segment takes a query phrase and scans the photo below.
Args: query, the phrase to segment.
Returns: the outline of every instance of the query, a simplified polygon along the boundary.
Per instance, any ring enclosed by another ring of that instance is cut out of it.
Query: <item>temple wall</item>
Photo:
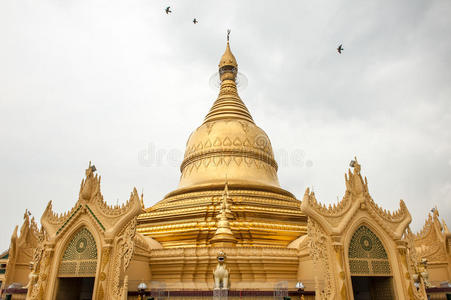
[[[138,257],[134,256],[130,262],[130,264],[127,270],[126,275],[128,275],[128,287],[130,291],[137,291],[137,286],[138,288],[139,283],[143,282],[149,285],[149,283],[152,279],[149,264],[149,258],[140,256]]]
[[[304,284],[305,290],[310,291],[315,291],[315,277],[319,286],[323,285],[324,279],[323,281],[324,276],[323,272],[315,266],[314,262],[309,256],[305,256],[300,258],[299,264],[298,277],[297,275],[298,280]]]
[[[434,286],[440,286],[440,283],[445,281],[449,281],[451,277],[448,271],[448,266],[446,263],[442,263],[438,264],[430,263],[432,264],[428,264],[429,282]]]
[[[279,281],[288,281],[288,285],[294,287],[297,281],[298,267],[299,261],[296,249],[272,248],[240,248],[236,247],[226,248],[215,248],[188,248],[155,250],[151,252],[150,267],[153,281],[165,283],[168,290],[184,290],[188,289],[209,290],[213,289],[213,272],[217,264],[217,253],[222,250],[227,254],[226,264],[230,274],[230,288],[238,290],[242,289],[271,290]]]
[[[30,272],[30,269],[29,264],[21,263],[17,263],[15,266],[14,276],[11,282],[15,282],[20,283],[24,286],[28,283],[28,276]]]

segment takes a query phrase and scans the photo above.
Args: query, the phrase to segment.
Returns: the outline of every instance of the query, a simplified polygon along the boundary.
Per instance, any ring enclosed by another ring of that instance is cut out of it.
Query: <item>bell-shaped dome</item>
[[[279,186],[277,174],[277,165],[274,159],[271,143],[266,133],[255,124],[248,110],[238,95],[236,83],[237,64],[228,44],[219,64],[219,72],[221,83],[219,95],[205,118],[203,124],[194,131],[188,139],[184,159],[181,165],[181,176],[178,188],[165,196],[161,201],[149,208],[138,219],[138,232],[159,242],[165,248],[186,248],[205,249],[202,247],[281,247],[285,249],[289,243],[306,233],[307,218],[300,210],[300,202],[290,193]]]
[[[247,108],[238,95],[236,83],[237,63],[235,58],[230,49],[229,41],[226,50],[219,63],[219,72],[221,80],[221,85],[219,95],[206,117],[204,123],[192,133],[188,140],[184,157],[181,167],[181,176],[179,188],[184,188],[198,186],[224,183],[225,177],[232,184],[258,185],[279,187],[277,175],[277,166],[270,141],[266,133],[255,124]]]

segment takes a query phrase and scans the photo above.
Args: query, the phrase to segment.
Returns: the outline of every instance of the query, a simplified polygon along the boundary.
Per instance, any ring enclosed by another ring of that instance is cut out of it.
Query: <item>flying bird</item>
[[[197,24],[198,22],[196,18],[194,18],[193,21],[194,24]]]
[[[168,6],[168,8],[167,6],[165,10],[166,14],[172,13],[171,9],[170,11],[170,6]]]
[[[341,43],[337,49],[338,53],[340,53],[341,54],[344,49],[342,46],[342,45]]]

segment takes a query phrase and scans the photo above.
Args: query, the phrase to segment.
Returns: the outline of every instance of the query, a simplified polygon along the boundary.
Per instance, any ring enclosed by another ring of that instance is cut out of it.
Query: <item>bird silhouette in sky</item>
[[[194,24],[197,24],[198,22],[196,18],[194,18],[193,21]]]
[[[340,53],[341,54],[344,49],[342,46],[342,45],[341,43],[337,49],[338,53]]]
[[[165,10],[166,14],[172,13],[171,9],[170,11],[170,6],[168,6],[168,8],[167,6]]]

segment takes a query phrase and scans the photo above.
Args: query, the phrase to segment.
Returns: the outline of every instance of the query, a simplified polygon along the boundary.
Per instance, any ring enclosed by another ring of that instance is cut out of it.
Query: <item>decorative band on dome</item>
[[[236,149],[214,149],[210,150],[206,150],[187,156],[183,161],[180,167],[181,172],[183,172],[183,169],[188,165],[197,161],[209,158],[216,157],[222,157],[227,156],[240,157],[244,159],[248,158],[257,160],[267,164],[274,168],[277,172],[278,168],[277,162],[269,155],[263,152],[257,151],[244,150]]]

